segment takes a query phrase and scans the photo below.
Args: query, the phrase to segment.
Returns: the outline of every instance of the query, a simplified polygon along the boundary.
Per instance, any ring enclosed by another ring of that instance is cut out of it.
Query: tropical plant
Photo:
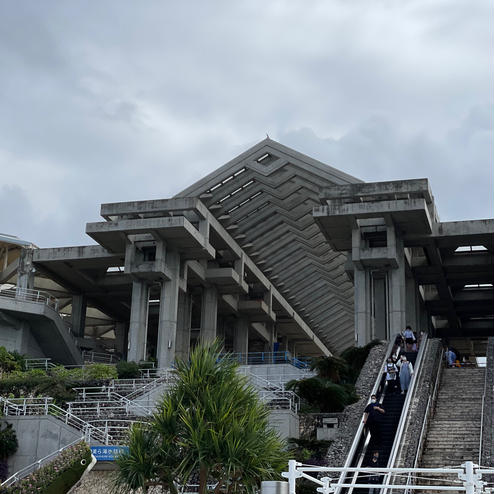
[[[15,356],[6,350],[5,346],[0,346],[0,372],[10,372],[16,370],[21,370],[21,363],[19,358],[17,358],[17,352]]]
[[[341,358],[345,360],[348,366],[347,369],[347,376],[348,382],[353,382],[354,384],[357,380],[361,370],[368,356],[371,349],[375,346],[379,345],[381,342],[377,340],[373,340],[366,345],[362,347],[351,347],[342,352]]]
[[[256,492],[261,481],[278,478],[286,464],[287,456],[284,443],[268,424],[268,410],[245,378],[237,373],[237,363],[232,359],[220,358],[221,346],[219,342],[198,346],[193,351],[189,361],[178,361],[175,368],[176,384],[165,396],[149,424],[136,425],[131,430],[128,443],[129,450],[117,459],[118,469],[115,488],[120,492],[142,488],[144,492],[152,485],[161,485],[172,494],[176,493],[176,484],[182,485],[192,480],[199,485],[199,494],[206,494],[209,485],[214,485],[214,493]]]
[[[139,365],[135,362],[119,361],[116,365],[117,374],[119,379],[130,379],[139,377]]]
[[[304,379],[287,383],[286,388],[294,391],[308,404],[311,412],[320,412],[324,413],[331,412],[340,412],[348,405],[358,400],[358,398],[355,393],[354,386],[350,384],[336,384],[327,379],[315,377]]]
[[[1,465],[0,470],[0,479],[1,481],[5,480],[8,476],[8,472],[7,459],[17,451],[18,447],[18,443],[15,431],[12,426],[12,424],[6,423],[5,427],[0,429],[0,461]]]
[[[64,450],[54,459],[29,475],[18,481],[12,485],[1,489],[1,494],[33,494],[37,493],[50,494],[62,494],[68,492],[79,479],[89,463],[91,459],[91,454],[88,444],[81,442]]]
[[[318,374],[321,378],[328,379],[337,384],[347,381],[348,369],[348,364],[345,359],[334,356],[329,357],[321,357],[314,360],[311,366],[311,370],[316,370]]]

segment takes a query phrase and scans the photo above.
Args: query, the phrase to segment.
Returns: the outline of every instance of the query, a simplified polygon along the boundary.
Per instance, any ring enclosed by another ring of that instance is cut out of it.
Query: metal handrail
[[[146,392],[154,389],[166,383],[172,383],[175,377],[168,368],[160,377],[157,377],[141,388],[136,390],[128,395],[126,396],[129,400],[146,393]]]
[[[58,312],[58,300],[49,293],[44,291],[32,289],[16,287],[9,287],[8,289],[2,290],[0,288],[0,295],[1,297],[17,299],[19,300],[38,303],[49,306]]]
[[[83,362],[92,363],[98,363],[113,364],[119,361],[114,354],[101,352],[87,351],[82,351],[82,356]]]
[[[396,337],[398,333],[391,338],[389,342],[386,350],[385,355],[382,361],[379,365],[378,377],[377,377],[371,392],[368,396],[368,400],[373,394],[377,394],[382,378],[382,374],[381,370],[387,362],[387,358],[391,353],[395,344]],[[358,428],[356,432],[351,446],[349,452],[345,461],[344,468],[349,468],[351,462],[355,455],[357,449],[360,442],[364,427],[362,420],[361,419]],[[345,475],[345,472],[341,472],[339,479],[339,484],[343,483]],[[337,487],[334,494],[339,494],[342,488]]]
[[[263,391],[258,391],[260,398],[269,408],[280,409],[286,409],[294,411],[296,413],[298,413],[300,399],[297,394],[291,391],[275,391],[265,390]]]
[[[66,424],[71,426],[83,433],[88,443],[93,439],[107,444],[111,438],[107,437],[102,431],[68,411],[64,410],[53,403],[50,397],[33,399],[16,399],[17,403],[6,398],[0,397],[0,403],[3,403],[3,415],[9,416],[49,415],[61,420]]]
[[[287,363],[301,369],[310,368],[310,357],[295,357],[288,351],[279,351],[275,352],[260,352],[238,353],[228,353],[223,356],[237,360],[240,364],[245,365],[268,364],[278,364]]]
[[[51,363],[52,358],[31,358],[29,359],[24,359],[24,362],[25,370],[36,369],[45,369],[46,371],[50,368],[56,367],[56,366],[52,361]]]
[[[479,466],[482,462],[482,452],[483,440],[482,442],[484,423],[484,407],[487,389],[488,384],[488,380],[487,378],[488,374],[487,363],[486,365],[484,377],[484,391],[482,396],[481,421],[480,431],[479,452]]]
[[[427,349],[429,345],[429,339],[425,333],[422,337],[420,348],[416,358],[414,373],[412,377],[402,410],[399,423],[398,424],[388,462],[388,467],[392,468],[395,463],[401,440],[405,427],[412,397],[415,392],[416,384],[418,381],[418,376],[422,374],[423,370],[422,361]],[[386,485],[390,480],[390,472],[383,481]],[[388,488],[386,487],[382,492],[382,494],[387,494]]]
[[[63,447],[55,451],[31,464],[21,469],[6,479],[0,486],[7,487],[11,485],[36,470],[40,468],[50,460],[54,457],[57,456],[66,449],[73,446],[79,442],[84,441],[84,437],[82,437],[77,439]]]

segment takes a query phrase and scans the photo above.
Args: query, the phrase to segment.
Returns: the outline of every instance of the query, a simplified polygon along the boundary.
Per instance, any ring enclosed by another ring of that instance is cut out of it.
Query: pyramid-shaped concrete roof
[[[345,255],[332,250],[311,215],[313,207],[320,205],[319,195],[322,188],[329,186],[362,182],[356,178],[272,140],[267,138],[181,192],[178,196],[198,196],[302,316],[310,327],[327,345],[330,350],[338,352],[354,344],[353,286],[344,269]]]

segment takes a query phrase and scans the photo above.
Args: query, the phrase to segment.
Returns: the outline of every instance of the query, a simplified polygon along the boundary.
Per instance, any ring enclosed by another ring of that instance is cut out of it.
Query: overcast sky
[[[92,243],[84,233],[86,221],[99,221],[99,205],[104,202],[170,197],[267,136],[366,181],[429,177],[442,221],[493,217],[493,16],[491,0],[397,0],[174,1],[20,1],[0,2],[0,232],[13,234],[44,247]]]

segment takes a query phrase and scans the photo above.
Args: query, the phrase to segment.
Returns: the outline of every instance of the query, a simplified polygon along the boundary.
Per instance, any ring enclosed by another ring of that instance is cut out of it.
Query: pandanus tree
[[[116,478],[117,490],[131,492],[139,488],[146,492],[150,486],[159,485],[173,494],[177,493],[178,487],[190,483],[199,483],[199,494],[204,494],[210,490],[217,494],[232,494],[238,492],[253,492],[259,487],[261,480],[278,479],[287,461],[286,445],[268,424],[269,411],[261,401],[255,389],[237,371],[238,363],[221,355],[221,343],[215,343],[196,346],[188,361],[177,361],[174,371],[177,380],[172,389],[165,394],[150,423],[136,425],[130,431],[128,445],[130,449],[117,460],[119,468]]]

